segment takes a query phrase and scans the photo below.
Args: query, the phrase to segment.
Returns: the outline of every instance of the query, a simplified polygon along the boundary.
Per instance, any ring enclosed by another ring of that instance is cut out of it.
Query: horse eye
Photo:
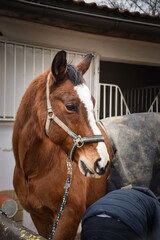
[[[67,104],[66,107],[68,111],[77,111],[77,105],[73,104]]]

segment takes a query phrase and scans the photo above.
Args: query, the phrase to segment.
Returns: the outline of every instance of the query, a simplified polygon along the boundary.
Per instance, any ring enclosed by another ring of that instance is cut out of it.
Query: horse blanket
[[[110,175],[108,180],[108,184],[107,191],[109,192],[129,185],[146,187],[152,190],[156,196],[160,198],[160,113],[134,113],[136,114],[127,115],[120,117],[115,117],[103,119],[102,122],[109,138],[114,154],[110,171]]]

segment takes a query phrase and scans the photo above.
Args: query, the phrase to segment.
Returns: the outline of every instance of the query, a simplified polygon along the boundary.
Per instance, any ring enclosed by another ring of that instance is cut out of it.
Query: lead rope
[[[6,213],[1,209],[0,208],[0,213],[5,216],[8,217]]]
[[[58,223],[60,219],[66,203],[69,190],[71,184],[72,174],[72,168],[73,162],[69,162],[69,158],[67,156],[67,179],[65,185],[64,184],[65,191],[61,205],[60,210],[57,217],[52,229],[52,231],[48,239],[48,240],[52,240],[53,237],[55,232],[58,225]]]

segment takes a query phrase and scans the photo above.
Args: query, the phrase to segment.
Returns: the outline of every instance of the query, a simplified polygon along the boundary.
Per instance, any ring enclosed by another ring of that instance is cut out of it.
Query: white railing
[[[158,112],[156,113],[160,112],[160,90],[157,95],[153,101],[148,111],[149,112]]]
[[[123,94],[126,100],[128,106],[131,112],[131,113],[142,112],[148,112],[151,107],[153,101],[155,102],[159,101],[155,99],[158,99],[157,95],[160,90],[160,86],[150,86],[148,87],[144,87],[131,89],[127,89],[123,91]],[[155,111],[155,107],[154,106],[153,111]]]
[[[33,79],[42,72],[49,67],[53,56],[55,55],[55,51],[51,49],[37,46],[24,44],[1,40],[0,43],[0,102],[0,121],[14,121],[17,109],[19,105],[25,90]]]
[[[126,115],[130,114],[130,111],[125,100],[125,99],[119,86],[111,84],[106,84],[100,83],[100,90],[99,109],[99,118],[103,118],[115,116],[119,116]]]
[[[16,113],[22,97],[26,89],[32,80],[50,66],[54,56],[59,49],[54,49],[46,47],[14,42],[4,40],[0,40],[0,121],[14,121]],[[67,61],[75,65],[82,60],[86,53],[81,53],[77,52],[67,51]],[[88,85],[93,92],[94,86],[92,82],[94,70],[93,72],[93,64],[92,62],[90,68],[85,75],[85,79]]]

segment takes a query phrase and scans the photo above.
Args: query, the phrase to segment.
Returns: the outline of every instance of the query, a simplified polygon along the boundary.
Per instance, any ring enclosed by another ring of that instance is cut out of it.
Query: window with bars
[[[6,41],[0,41],[0,121],[14,121],[16,113],[22,97],[26,89],[32,80],[38,75],[43,72],[50,67],[53,58],[58,51],[57,49],[47,48],[39,46],[25,44]],[[67,51],[67,59],[69,63],[76,65],[80,61],[81,61],[86,54],[82,53],[73,52]],[[93,80],[93,73],[94,75],[93,67],[93,63],[92,61],[90,68],[85,75],[85,79],[89,87],[92,91],[94,87]]]

